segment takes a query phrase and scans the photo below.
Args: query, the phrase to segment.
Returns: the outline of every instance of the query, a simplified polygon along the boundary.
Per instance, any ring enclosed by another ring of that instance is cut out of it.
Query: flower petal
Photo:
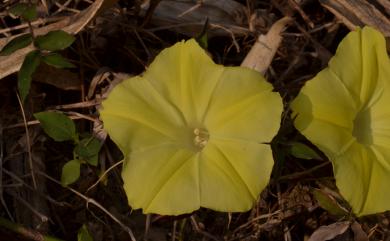
[[[198,155],[186,149],[180,149],[176,146],[163,144],[143,151],[133,152],[126,161],[122,173],[122,177],[124,181],[124,186],[128,199],[130,205],[135,209],[142,208],[144,213],[156,213],[164,215],[177,215],[185,213],[189,213],[200,208],[198,176]]]
[[[383,56],[386,52],[386,49],[383,37],[379,32],[374,29],[369,27],[367,27],[352,32],[340,43],[335,56],[329,61],[329,68],[338,76],[340,80],[357,100],[363,105],[367,105],[374,99],[374,95],[380,92],[383,83],[378,82],[378,69],[381,65],[378,65],[378,57],[383,58]]]
[[[388,107],[390,100],[390,61],[387,55],[385,41],[382,35],[371,27],[365,27],[349,34],[340,44],[334,57],[330,60],[329,67],[322,71],[314,78],[307,82],[291,106],[296,115],[295,125],[303,134],[326,154],[332,162],[336,179],[336,183],[341,193],[350,204],[355,214],[359,216],[390,210],[390,192],[383,190],[383,183],[390,183],[390,111]]]
[[[147,80],[139,77],[134,77],[124,81],[116,86],[109,95],[109,97],[103,103],[103,108],[100,112],[105,127],[109,132],[111,137],[119,146],[125,155],[131,150],[141,148],[145,148],[160,143],[180,141],[181,136],[180,127],[184,128],[184,123],[178,111],[159,94]]]
[[[184,42],[180,42],[169,48],[162,51],[155,59],[144,74],[144,77],[148,79],[160,93],[164,96],[183,113],[185,119],[189,125],[199,124],[199,120],[203,117],[210,98],[215,88],[219,81],[223,70],[223,66],[215,64],[202,48],[198,45],[194,39]]]
[[[238,139],[260,142],[270,142],[277,132],[279,128],[282,110],[283,108],[282,101],[278,93],[272,92],[272,85],[266,82],[260,74],[250,69],[234,67],[226,67],[220,78],[220,81],[214,92],[205,116],[204,123],[207,129],[210,130],[210,136]]]
[[[135,209],[142,208],[144,213],[156,213],[166,215],[177,215],[194,211],[202,206],[223,211],[245,211],[251,208],[258,195],[268,183],[273,163],[271,147],[258,142],[270,141],[279,128],[282,109],[282,102],[279,94],[271,92],[272,88],[259,74],[248,69],[236,67],[227,69],[220,65],[216,65],[206,53],[193,39],[175,45],[161,52],[142,77],[134,77],[116,86],[104,102],[101,114],[105,127],[124,154],[124,164],[122,175],[129,204]]]
[[[338,157],[333,160],[336,182],[337,186],[344,197],[348,201],[352,208],[354,213],[358,216],[367,215],[388,210],[390,206],[389,202],[390,198],[390,192],[385,191],[382,184],[390,182],[390,174],[389,169],[385,169],[380,163],[384,160],[378,160],[382,158],[390,159],[390,154],[388,151],[385,156],[376,150],[374,151],[358,143],[354,143],[344,154]]]
[[[250,142],[212,139],[209,142],[206,147],[200,154],[199,163],[199,170],[201,206],[220,211],[231,212],[240,212],[249,210],[253,205],[258,196],[268,183],[273,165],[272,151],[269,145]]]
[[[328,155],[342,152],[346,147],[355,138],[352,136],[353,126],[353,122],[358,111],[358,102],[355,101],[349,91],[332,70],[328,68],[322,71],[312,79],[308,81],[302,89],[301,92],[291,104],[295,121],[295,126],[307,137],[323,151]]]

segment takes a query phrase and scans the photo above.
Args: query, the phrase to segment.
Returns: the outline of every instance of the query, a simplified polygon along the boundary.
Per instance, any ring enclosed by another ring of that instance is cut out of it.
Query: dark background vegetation
[[[345,24],[324,6],[325,1],[309,0],[247,0],[233,1],[244,6],[233,13],[214,6],[208,10],[210,14],[218,13],[220,17],[218,24],[225,24],[226,31],[205,25],[206,12],[191,11],[197,24],[184,21],[171,9],[157,13],[159,1],[150,1],[152,7],[143,9],[142,4],[148,1],[107,0],[88,25],[78,34],[73,45],[62,52],[78,68],[68,69],[58,69],[42,64],[34,75],[31,89],[23,108],[28,122],[31,155],[35,166],[41,174],[37,175],[38,189],[33,189],[29,170],[25,127],[17,97],[17,76],[13,74],[0,79],[0,179],[1,217],[19,224],[26,233],[17,235],[1,224],[0,240],[39,240],[29,237],[29,233],[54,236],[66,240],[77,240],[77,232],[84,223],[95,241],[118,240],[131,240],[126,230],[95,205],[45,176],[60,180],[62,166],[72,158],[72,144],[65,142],[56,142],[45,135],[41,128],[34,120],[33,113],[46,110],[61,110],[75,118],[79,132],[100,133],[98,109],[100,100],[111,82],[126,75],[136,75],[141,73],[161,50],[181,40],[199,36],[205,26],[208,38],[208,51],[216,63],[231,66],[239,66],[260,33],[265,35],[275,21],[285,16],[292,16],[293,20],[282,34],[283,39],[265,77],[281,95],[287,105],[297,93],[304,82],[324,68],[343,37],[350,31]],[[323,155],[317,159],[301,159],[293,156],[283,141],[274,144],[275,166],[270,183],[251,211],[244,213],[223,213],[202,209],[188,215],[173,217],[154,215],[147,217],[138,210],[133,211],[128,205],[122,186],[120,166],[112,170],[102,182],[88,191],[106,169],[121,160],[121,153],[107,137],[101,150],[98,167],[83,166],[80,179],[70,187],[101,204],[110,214],[132,230],[138,240],[252,240],[306,240],[318,227],[345,220],[350,217],[337,217],[322,208],[312,194],[313,188],[336,191],[331,164]],[[32,1],[38,6],[40,19],[60,18],[72,15],[89,7],[93,1],[80,0],[58,1]],[[370,240],[390,240],[389,213],[383,213],[357,219]],[[6,38],[29,30],[25,28],[15,29],[24,22],[8,16],[7,9],[18,1],[0,1],[0,38]],[[283,127],[277,137],[284,141],[297,140],[313,148],[293,127],[287,108],[283,116]],[[350,229],[340,235],[334,235],[334,240],[361,240]],[[207,8],[207,3],[192,1],[189,7],[199,4],[201,8]],[[172,17],[169,22],[157,17],[165,14]],[[33,27],[38,29],[46,24],[42,23]],[[241,31],[236,31],[233,26],[239,27]],[[177,3],[171,1],[173,9]]]

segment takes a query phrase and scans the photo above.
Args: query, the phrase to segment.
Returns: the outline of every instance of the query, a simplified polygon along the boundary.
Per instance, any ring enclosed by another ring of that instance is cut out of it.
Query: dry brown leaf
[[[206,19],[207,17],[211,28],[209,34],[213,35],[248,34],[248,29],[244,20],[245,6],[233,0],[203,0],[202,2],[195,0],[162,0],[155,9],[150,23],[158,27],[152,29],[160,29],[171,28],[183,34],[192,36],[201,32]],[[145,13],[149,6],[149,0],[140,7]]]
[[[104,0],[97,0],[86,9],[79,13],[65,18],[57,22],[48,25],[43,27],[34,29],[34,33],[37,35],[42,35],[54,30],[59,30],[61,29],[71,34],[76,34],[82,30],[95,15],[100,8]],[[31,45],[27,47],[19,50],[8,56],[0,56],[0,79],[1,79],[13,73],[17,72],[20,68],[26,54],[35,48]],[[4,38],[0,39],[0,49],[8,42],[17,36],[13,36],[12,38]]]
[[[94,98],[96,87],[102,82],[109,78],[112,74],[110,69],[106,67],[103,67],[99,69],[98,70],[94,77],[93,77],[88,90],[87,99],[89,99],[89,100]]]
[[[358,222],[355,221],[351,226],[351,228],[354,234],[354,241],[369,241],[369,239],[367,235],[363,230],[361,226]]]
[[[96,86],[92,88],[91,87],[88,94],[88,98],[92,98],[95,91],[95,87],[102,81],[100,80],[109,79],[110,79],[108,75],[112,75],[113,79],[112,79],[107,87],[101,90],[102,91],[98,99],[101,100],[105,99],[113,88],[118,84],[132,76],[126,73],[114,73],[105,68],[101,68],[96,74],[92,81],[91,86]],[[104,130],[103,125],[101,120],[94,122],[93,129],[94,136],[95,136],[101,141],[105,140],[108,134],[106,130]],[[99,111],[102,105],[98,104],[97,104],[96,107]],[[95,100],[97,99],[95,95]]]
[[[291,17],[284,17],[273,24],[272,26],[266,35],[260,35],[255,43],[243,61],[241,66],[247,67],[255,70],[263,74],[265,73],[271,63],[278,48],[281,42],[282,38],[280,34],[284,29],[287,24],[291,21]]]
[[[368,1],[364,0],[320,0],[321,4],[330,11],[346,25],[349,29],[353,30],[357,27],[367,25],[374,27],[383,33],[386,37],[390,37],[390,19],[386,16],[390,15],[390,1],[386,0],[381,0],[377,1],[378,8],[373,4]]]
[[[386,0],[377,0],[377,2],[384,7],[384,11],[385,11],[387,15],[390,15],[390,1]]]
[[[305,211],[309,211],[314,210],[315,206],[314,200],[312,200],[309,187],[298,183],[296,186],[294,186],[291,190],[284,192],[281,196],[280,202],[281,202],[284,211],[282,212],[283,218],[287,218],[296,215]]]
[[[337,222],[327,226],[322,226],[317,229],[310,237],[307,241],[323,241],[330,240],[336,237],[337,236],[342,234],[347,231],[350,225],[350,222],[346,221],[342,222]]]
[[[81,90],[82,83],[80,79],[78,74],[71,71],[67,69],[60,69],[46,65],[40,65],[36,71],[33,76],[34,81],[51,85],[63,90],[72,90],[77,91]]]

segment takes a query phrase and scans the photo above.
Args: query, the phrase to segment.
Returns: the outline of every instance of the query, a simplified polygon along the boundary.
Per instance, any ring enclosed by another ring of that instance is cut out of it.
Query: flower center
[[[195,128],[193,131],[194,135],[193,142],[196,147],[201,148],[201,149],[205,147],[209,139],[209,134],[207,130],[200,128]]]
[[[371,113],[370,109],[366,109],[359,112],[356,117],[353,124],[353,131],[352,133],[353,135],[359,143],[364,145],[368,145],[372,144],[373,140],[372,136],[371,119]]]

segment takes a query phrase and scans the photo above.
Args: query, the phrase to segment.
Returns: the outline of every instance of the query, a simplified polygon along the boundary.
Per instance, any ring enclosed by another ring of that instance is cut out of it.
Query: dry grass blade
[[[61,29],[67,32],[72,34],[76,34],[82,30],[89,22],[95,15],[102,5],[103,0],[97,0],[85,10],[77,14],[67,17],[62,20],[48,25],[41,28],[34,29],[34,34],[39,35],[45,34],[50,31],[57,30]],[[0,56],[0,79],[1,79],[13,73],[17,72],[20,68],[26,54],[35,48],[31,45],[27,47],[17,51],[12,54],[8,56]],[[8,42],[12,39],[4,38],[0,40],[0,49]]]
[[[67,69],[58,69],[50,66],[44,65],[40,65],[34,75],[34,81],[54,86],[59,89],[66,90],[70,90],[79,91],[81,90],[82,82],[77,74]]]
[[[321,241],[330,240],[336,237],[337,236],[342,234],[347,231],[347,230],[350,226],[350,222],[346,221],[344,222],[337,222],[327,226],[322,226],[315,231],[311,236],[308,241]]]
[[[263,74],[265,73],[271,63],[278,48],[281,42],[282,38],[280,34],[284,29],[287,24],[291,21],[291,17],[285,17],[281,19],[274,23],[266,35],[260,35],[255,43],[252,47],[250,51],[242,62],[241,66],[247,67],[255,70]]]
[[[244,16],[245,6],[233,0],[204,0],[199,2],[190,0],[179,1],[171,0],[166,0],[160,2],[154,11],[151,19],[151,23],[158,27],[151,30],[166,28],[174,29],[178,32],[191,36],[197,32],[201,32],[206,18],[208,18],[211,25],[214,24],[227,28],[235,34],[244,34],[248,32],[244,25],[243,17],[240,17],[240,15]],[[230,34],[221,28],[213,28],[207,33],[211,36],[220,35],[225,35]],[[145,3],[140,7],[145,13],[149,4]]]
[[[359,223],[355,221],[352,225],[351,223],[351,228],[354,234],[354,241],[368,241],[369,239],[368,235],[364,232],[360,224]]]
[[[390,37],[390,21],[389,17],[390,13],[390,5],[389,1],[381,1],[377,2],[378,8],[373,4],[369,1],[361,0],[320,0],[321,4],[331,12],[338,18],[342,20],[347,27],[352,30],[359,26],[367,25],[372,26],[382,32],[385,36]]]
[[[23,106],[23,104],[20,98],[18,93],[16,93],[17,98],[20,108],[23,119],[25,131],[26,139],[26,148],[27,150],[29,163],[33,185],[33,186],[36,190],[37,186],[37,183],[35,178],[33,161],[32,158],[31,149],[31,145],[29,131],[27,124],[27,121]]]

